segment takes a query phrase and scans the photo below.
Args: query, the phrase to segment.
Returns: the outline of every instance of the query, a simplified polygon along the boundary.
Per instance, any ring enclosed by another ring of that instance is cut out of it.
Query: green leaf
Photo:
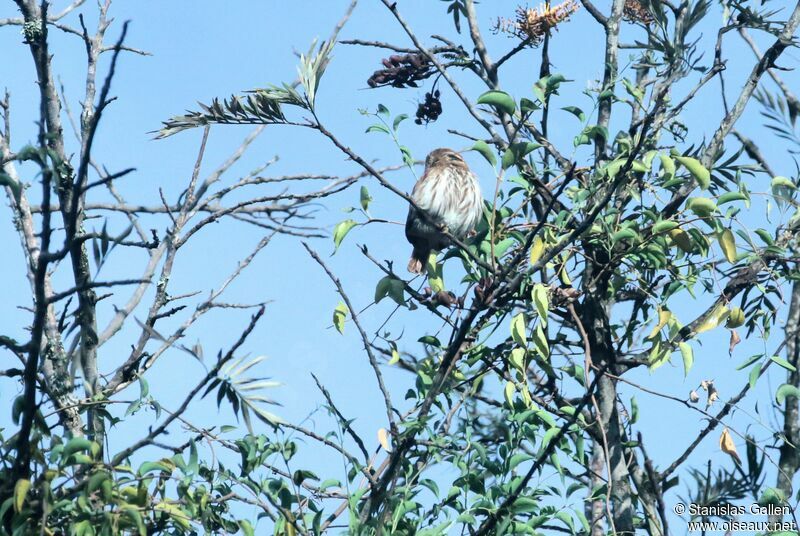
[[[388,296],[399,305],[405,305],[404,290],[404,285],[402,281],[391,276],[386,276],[380,280],[376,286],[374,301],[377,303],[381,301],[384,297]]]
[[[540,506],[538,500],[527,497],[518,497],[516,501],[512,504],[510,508],[513,513],[529,513],[538,511]]]
[[[471,149],[475,151],[480,153],[487,161],[492,167],[495,167],[497,162],[494,152],[488,144],[481,140],[477,140]]]
[[[393,122],[393,130],[397,131],[398,128],[401,123],[408,118],[408,114],[401,114],[396,117],[395,118]]]
[[[800,389],[794,385],[788,384],[783,384],[777,389],[776,394],[776,402],[781,406],[785,400],[789,395],[796,398],[800,398]]]
[[[437,262],[437,256],[435,252],[431,252],[426,262],[426,269],[428,282],[432,291],[436,293],[446,290],[443,278],[443,265]]]
[[[738,366],[737,366],[735,370],[739,371],[747,367],[753,363],[757,361],[763,357],[763,354],[756,354],[752,356],[751,356],[744,361],[743,363]]]
[[[754,231],[759,237],[763,242],[769,246],[774,244],[774,240],[772,236],[766,230],[759,228]]]
[[[790,179],[786,177],[782,176],[775,176],[771,181],[771,188],[779,188],[798,189],[794,182]]]
[[[1,171],[0,172],[0,186],[8,187],[11,191],[14,197],[16,203],[20,203],[21,193],[21,188],[20,184],[7,174]]]
[[[630,406],[631,404],[630,424],[635,424],[638,420],[639,413],[639,409],[638,404],[635,397],[631,397]]]
[[[366,129],[365,133],[376,132],[380,132],[386,134],[391,134],[390,131],[385,125],[381,124],[375,124],[370,126]]]
[[[538,323],[535,330],[533,332],[533,341],[538,354],[544,359],[548,359],[550,355],[549,344],[543,328],[542,323]]]
[[[517,347],[519,348],[515,348],[510,352],[508,360],[510,365],[515,369],[519,371],[524,374],[526,370],[526,366],[525,361],[526,349]]]
[[[521,161],[527,154],[542,146],[531,142],[512,143],[504,153],[501,160],[501,166],[503,169],[507,169]]]
[[[171,520],[185,530],[189,530],[191,526],[188,515],[180,509],[177,505],[166,502],[160,502],[153,508],[158,511],[162,511],[166,513],[170,516]]]
[[[659,158],[661,162],[661,168],[664,173],[663,175],[665,180],[671,180],[674,176],[676,168],[675,164],[671,157],[665,154],[659,154]]]
[[[145,462],[141,464],[137,472],[138,476],[142,476],[148,473],[153,471],[157,471],[167,473],[172,473],[172,468],[163,461],[159,461],[155,462],[149,461],[151,462]]]
[[[85,451],[89,451],[92,447],[93,442],[86,438],[82,437],[77,437],[68,441],[61,452],[62,460],[65,460],[75,453]]]
[[[341,243],[346,236],[353,227],[358,223],[351,219],[340,222],[334,227],[333,237],[335,248],[334,253],[337,251]]]
[[[797,369],[787,361],[777,356],[773,356],[769,358],[775,363],[782,367],[791,372],[795,372]]]
[[[649,354],[648,361],[649,372],[652,373],[660,367],[669,362],[671,354],[671,348],[667,345],[662,346],[660,340],[657,339],[654,344]]]
[[[730,263],[735,263],[737,259],[737,254],[735,242],[735,238],[732,231],[730,229],[726,229],[718,235],[718,242],[725,257]]]
[[[526,320],[523,313],[519,313],[511,320],[511,335],[513,340],[519,345],[523,347],[527,346],[526,327]]]
[[[514,405],[513,400],[513,396],[516,390],[516,388],[513,382],[507,381],[504,388],[504,397],[506,402],[509,407],[513,408]]]
[[[654,235],[669,231],[677,227],[678,227],[678,223],[674,221],[670,220],[661,220],[653,225],[652,232]]]
[[[758,378],[759,380],[761,367],[758,363],[755,366],[751,368],[749,375],[749,379],[748,381],[750,389],[755,388]]]
[[[512,470],[520,464],[533,458],[531,455],[524,453],[519,453],[511,456],[509,460],[509,470]]]
[[[701,189],[706,190],[710,185],[710,173],[696,158],[681,156],[675,156],[675,160],[682,164],[696,180]]]
[[[579,119],[579,121],[584,122],[586,118],[585,114],[581,108],[574,106],[568,106],[566,107],[562,107],[561,109],[570,113]]]
[[[558,427],[550,427],[545,433],[542,437],[541,444],[538,453],[539,456],[545,451],[555,435],[559,432],[560,428]]]
[[[700,217],[707,217],[714,213],[717,209],[716,203],[711,199],[699,197],[690,197],[686,203],[687,208]]]
[[[763,492],[761,496],[758,500],[758,505],[763,506],[771,505],[782,506],[787,505],[787,500],[785,492],[779,489],[771,487],[767,487]],[[791,532],[782,532],[778,533],[774,532],[769,532],[770,536],[778,536],[787,535],[796,536],[798,532],[795,531]]]
[[[326,479],[320,483],[319,488],[322,492],[329,488],[336,487],[341,487],[342,485],[340,481],[336,479]]]
[[[529,114],[541,108],[541,106],[527,98],[520,98],[520,109],[523,114]]]
[[[488,104],[512,116],[516,109],[516,105],[514,99],[509,94],[502,91],[494,90],[490,90],[480,96],[477,100],[477,104]]]
[[[634,85],[631,81],[625,78],[621,81],[626,90],[626,92],[634,98],[638,104],[642,105],[643,103],[644,91],[640,88]]]
[[[333,313],[333,323],[335,327],[340,334],[344,334],[344,328],[345,322],[348,312],[346,305],[341,301],[337,305]]]
[[[747,200],[748,199],[746,195],[740,192],[726,192],[718,197],[717,201],[717,205],[722,205],[730,202]]]
[[[562,75],[557,73],[543,77],[537,81],[533,87],[533,92],[540,101],[544,102],[549,95],[557,94],[560,84],[567,79]]]
[[[245,536],[254,536],[255,532],[253,527],[248,520],[238,520],[238,524],[242,531]]]
[[[548,287],[538,282],[534,287],[532,293],[532,298],[541,322],[546,326],[547,322],[549,309],[549,294]]]
[[[575,147],[582,145],[587,145],[596,140],[601,139],[607,142],[609,134],[607,127],[596,125],[590,125],[585,128],[580,135],[575,138],[574,143]]]
[[[685,378],[691,370],[694,360],[692,347],[686,342],[679,343],[679,348],[682,356]]]
[[[363,210],[368,210],[369,204],[373,199],[370,195],[368,191],[367,187],[362,185],[360,191],[360,203]]]
[[[628,229],[623,229],[615,233],[611,236],[612,243],[615,244],[621,241],[625,240],[629,240],[633,241],[637,239],[638,235],[632,228],[626,228]]]
[[[146,536],[147,532],[146,526],[140,512],[138,511],[137,507],[130,505],[122,505],[121,509],[124,515],[128,517],[130,520],[136,527],[139,536]]]

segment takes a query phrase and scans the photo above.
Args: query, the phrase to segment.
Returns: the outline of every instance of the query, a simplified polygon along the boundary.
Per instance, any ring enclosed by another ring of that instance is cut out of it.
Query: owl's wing
[[[419,209],[425,211],[427,218],[421,214],[418,209],[413,206],[409,206],[405,229],[405,233],[408,240],[413,243],[417,240],[421,239],[426,240],[438,235],[438,230],[435,225],[431,223],[430,218],[436,219],[438,215],[435,211],[432,211],[431,201],[429,193],[430,181],[432,177],[428,170],[417,181],[412,190],[411,197]]]

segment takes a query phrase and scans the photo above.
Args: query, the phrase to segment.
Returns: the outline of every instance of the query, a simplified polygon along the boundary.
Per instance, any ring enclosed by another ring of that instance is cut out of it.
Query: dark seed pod
[[[405,87],[418,87],[418,82],[431,76],[435,71],[434,67],[426,57],[420,54],[407,54],[403,55],[393,55],[382,60],[383,69],[374,72],[367,82],[370,87],[377,87],[387,85],[400,88]]]
[[[436,121],[442,112],[442,107],[441,102],[439,99],[439,90],[434,90],[436,91],[426,93],[424,97],[424,101],[418,104],[415,123],[420,124],[424,123],[427,124]]]

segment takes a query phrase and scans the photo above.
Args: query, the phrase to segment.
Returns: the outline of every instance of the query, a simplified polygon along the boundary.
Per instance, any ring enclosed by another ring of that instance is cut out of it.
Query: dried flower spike
[[[499,18],[493,31],[512,34],[523,40],[530,40],[532,46],[540,44],[546,35],[559,24],[569,18],[580,6],[573,0],[568,0],[554,7],[547,3],[542,4],[538,9],[518,7],[515,20]]]
[[[623,9],[623,19],[628,22],[634,23],[635,22],[639,22],[643,24],[648,25],[654,22],[654,18],[646,8],[637,0],[626,0]]]

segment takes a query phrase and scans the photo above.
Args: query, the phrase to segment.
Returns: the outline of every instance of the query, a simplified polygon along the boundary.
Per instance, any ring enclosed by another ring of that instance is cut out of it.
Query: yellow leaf
[[[536,236],[533,241],[530,251],[529,261],[532,266],[540,259],[544,251],[544,242],[540,236]]]
[[[398,351],[395,347],[392,347],[391,352],[391,357],[387,364],[389,365],[393,365],[400,361],[400,355]]]
[[[560,269],[558,273],[559,278],[564,285],[568,286],[572,286],[572,282],[567,272],[566,266],[566,262],[561,264]]]
[[[730,229],[725,229],[718,237],[718,241],[725,257],[730,263],[736,263],[737,255],[734,235]]]
[[[342,335],[344,331],[344,326],[348,311],[347,307],[344,303],[340,301],[336,307],[333,313],[333,323],[337,331]]]
[[[154,509],[160,511],[167,513],[174,522],[181,526],[184,530],[188,530],[191,526],[188,515],[182,511],[179,507],[174,504],[163,501],[155,505]]]
[[[667,324],[672,317],[672,313],[668,310],[659,308],[658,310],[659,320],[657,324],[650,333],[647,338],[649,339],[654,337],[658,333],[660,332],[663,327]]]
[[[708,314],[700,325],[696,329],[696,333],[699,334],[717,327],[722,321],[726,319],[730,312],[726,306],[719,304]]]
[[[391,453],[392,449],[389,442],[387,429],[383,428],[379,428],[377,434],[378,440],[381,446],[386,452]]]
[[[690,254],[693,250],[693,243],[690,235],[685,231],[681,229],[677,228],[669,231],[669,235],[673,243],[679,247],[683,251]]]
[[[504,394],[505,400],[509,407],[513,407],[513,399],[514,393],[516,389],[513,382],[507,381],[504,390]]]
[[[741,464],[741,460],[736,449],[735,444],[727,427],[724,428],[719,440],[720,448],[724,452],[729,455],[739,464]]]
[[[14,499],[13,504],[15,512],[19,513],[21,511],[29,490],[31,486],[31,481],[27,479],[19,479],[16,483],[14,489]]]

